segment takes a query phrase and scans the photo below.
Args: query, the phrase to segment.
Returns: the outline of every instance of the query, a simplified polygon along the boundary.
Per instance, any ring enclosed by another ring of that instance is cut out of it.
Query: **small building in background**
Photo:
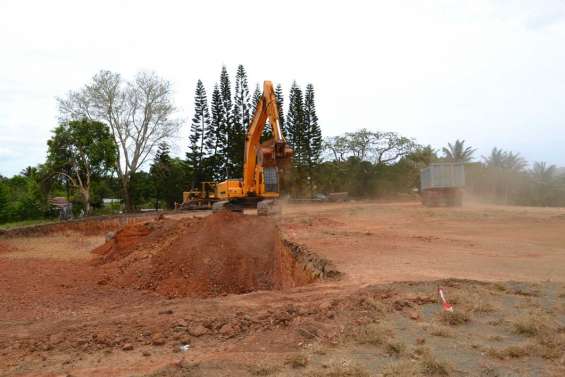
[[[73,218],[72,207],[72,203],[63,197],[53,197],[48,200],[50,207],[58,211],[60,220],[68,220]]]

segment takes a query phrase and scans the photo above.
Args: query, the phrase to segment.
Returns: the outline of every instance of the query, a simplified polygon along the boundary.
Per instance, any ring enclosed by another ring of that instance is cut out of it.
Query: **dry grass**
[[[351,365],[334,365],[327,370],[321,371],[313,371],[305,375],[308,377],[370,377],[370,374],[364,369],[360,367]]]
[[[445,326],[432,326],[430,330],[430,335],[440,337],[452,337],[454,336],[453,331],[449,328]]]
[[[448,325],[452,326],[456,326],[464,324],[470,321],[470,317],[469,313],[465,310],[457,310],[452,312],[446,311],[441,312],[439,317],[441,322]]]
[[[365,296],[367,297],[363,297],[360,301],[360,306],[366,309],[377,313],[382,314],[386,312],[390,312],[390,306],[387,306],[383,301],[375,299],[374,297],[370,296]]]
[[[184,362],[180,362],[178,363],[172,364],[161,369],[149,375],[145,375],[144,377],[190,377],[195,376],[198,368],[198,364],[191,364]]]
[[[421,371],[418,364],[414,362],[406,361],[399,361],[401,362],[394,363],[386,366],[382,373],[383,377],[417,377],[421,376]]]
[[[360,331],[355,340],[361,344],[382,345],[386,343],[388,339],[392,336],[392,332],[390,328],[382,324],[370,324],[363,327]]]
[[[541,357],[546,359],[553,360],[563,357],[565,346],[565,334],[554,334],[547,334],[543,336],[539,336],[537,340],[538,344],[534,347],[537,355]]]
[[[286,360],[286,364],[291,366],[293,368],[304,368],[308,365],[309,361],[308,357],[305,355],[301,354],[297,354],[290,357]]]
[[[250,374],[254,376],[269,376],[275,373],[276,373],[280,370],[280,366],[270,365],[258,365],[256,366],[250,366],[249,369]]]
[[[437,359],[429,352],[425,352],[420,362],[422,374],[428,376],[438,376],[445,377],[450,376],[452,368],[449,363]]]
[[[513,332],[517,334],[526,336],[530,337],[547,334],[552,332],[556,330],[556,329],[551,320],[543,313],[528,313],[530,314],[520,317],[516,318],[512,323]]]
[[[499,335],[492,335],[494,336],[490,336],[489,335],[488,340],[498,342],[503,340],[503,338]]]
[[[528,356],[532,353],[532,347],[529,345],[513,345],[501,349],[491,348],[487,349],[487,354],[492,357],[502,360],[507,359],[513,359]]]
[[[404,343],[396,341],[388,341],[385,346],[385,352],[390,356],[398,356],[402,354],[406,351],[406,346]]]
[[[536,290],[531,290],[524,288],[515,288],[510,291],[513,294],[528,297],[536,297],[540,296],[540,292]]]

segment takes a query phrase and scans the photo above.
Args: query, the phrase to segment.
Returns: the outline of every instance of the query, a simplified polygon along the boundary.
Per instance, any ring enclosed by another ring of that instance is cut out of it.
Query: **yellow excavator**
[[[183,193],[183,207],[190,209],[192,204],[200,204],[211,207],[213,211],[225,210],[242,211],[244,207],[256,207],[259,215],[275,214],[280,212],[280,206],[277,200],[280,194],[280,178],[289,167],[293,152],[284,139],[280,125],[276,98],[272,83],[265,80],[262,95],[258,102],[253,119],[248,128],[245,139],[243,179],[229,179],[216,183],[206,182],[202,184],[202,190],[187,192]],[[270,123],[273,137],[263,142],[260,141],[267,119]]]

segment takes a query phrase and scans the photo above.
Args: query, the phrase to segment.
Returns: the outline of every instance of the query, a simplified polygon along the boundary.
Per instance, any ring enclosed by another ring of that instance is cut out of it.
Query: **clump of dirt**
[[[288,256],[277,241],[278,233],[275,221],[269,218],[252,216],[228,212],[209,215],[205,218],[191,218],[179,220],[162,219],[158,221],[129,225],[120,230],[108,242],[92,251],[99,255],[94,263],[107,270],[106,279],[100,284],[111,284],[123,287],[151,290],[169,297],[210,297],[228,294],[240,294],[260,290],[277,289],[305,284],[315,280],[315,276],[298,263],[288,262]],[[285,264],[285,269],[279,268],[282,260]]]

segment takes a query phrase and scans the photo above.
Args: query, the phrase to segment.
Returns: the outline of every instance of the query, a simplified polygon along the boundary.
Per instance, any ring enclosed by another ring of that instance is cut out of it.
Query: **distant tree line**
[[[170,83],[153,73],[139,73],[131,80],[125,80],[117,73],[101,71],[85,86],[58,99],[60,122],[47,142],[48,150],[45,162],[35,167],[28,167],[12,178],[0,177],[0,223],[43,218],[58,215],[50,202],[54,197],[64,197],[72,203],[75,215],[112,213],[117,210],[132,211],[142,208],[173,208],[175,203],[182,201],[182,192],[199,186],[200,182],[242,177],[245,135],[262,93],[258,84],[250,96],[246,69],[240,64],[232,81],[225,66],[221,68],[218,82],[214,84],[209,102],[204,82],[197,80],[194,96],[194,112],[190,124],[186,155],[181,158],[171,155],[170,142],[184,122],[176,118]],[[309,199],[317,194],[344,191],[357,198],[374,198],[402,194],[414,196],[419,186],[419,170],[433,162],[456,161],[465,163],[468,193],[493,203],[541,206],[565,206],[565,172],[543,162],[534,162],[531,166],[517,153],[494,148],[489,155],[475,160],[476,150],[461,140],[450,143],[440,151],[419,144],[413,139],[394,132],[363,129],[323,138],[317,115],[314,85],[308,84],[303,88],[294,81],[285,100],[282,85],[276,84],[276,95],[282,132],[294,152],[291,173],[284,177],[283,195]],[[123,200],[123,207],[113,208],[102,203],[104,198]],[[268,123],[262,136],[262,141],[272,136],[272,131]]]

